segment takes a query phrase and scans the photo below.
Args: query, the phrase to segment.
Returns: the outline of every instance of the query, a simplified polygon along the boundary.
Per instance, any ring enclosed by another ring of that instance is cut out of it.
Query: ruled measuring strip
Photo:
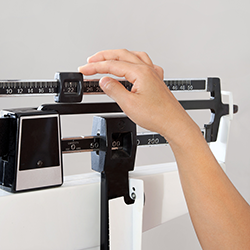
[[[55,95],[60,91],[58,91],[60,83],[56,80],[8,80],[4,81],[0,80],[0,96],[10,96],[33,95]],[[171,91],[207,91],[207,79],[168,79],[163,81]],[[84,94],[103,94],[103,92],[99,85],[99,80],[94,79],[92,80],[86,80],[86,78],[83,82]],[[66,92],[70,93],[71,91],[74,92],[77,87],[78,82],[72,81],[68,81],[64,87]],[[132,84],[127,81],[120,81],[126,89],[131,90]]]
[[[100,150],[100,137],[98,136],[86,136],[86,137],[64,138],[61,141],[61,145],[62,153],[70,153],[98,151]],[[164,145],[168,144],[167,140],[164,137],[157,133],[152,133],[148,132],[150,133],[138,133],[137,136],[137,146],[151,146]],[[118,150],[122,148],[121,142],[118,146],[119,141],[113,141],[112,144],[112,150]],[[201,129],[202,134],[205,135],[205,130]]]
[[[95,151],[99,151],[100,149],[100,137],[98,136],[88,136],[84,137],[68,138],[63,138],[61,141],[61,148],[63,153],[71,153]],[[146,146],[159,145],[168,144],[168,143],[164,137],[159,134],[153,133],[141,133],[137,135],[137,146]],[[118,141],[113,141],[112,144],[112,150],[117,150],[122,149],[122,142]]]

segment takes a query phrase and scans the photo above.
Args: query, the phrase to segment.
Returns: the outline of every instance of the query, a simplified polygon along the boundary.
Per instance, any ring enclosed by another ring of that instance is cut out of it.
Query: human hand
[[[110,77],[103,77],[100,81],[100,86],[106,94],[116,101],[121,108],[127,115],[132,120],[140,126],[152,131],[159,133],[165,137],[169,142],[173,139],[182,134],[189,126],[194,127],[194,123],[170,91],[163,81],[163,70],[158,66],[154,65],[148,55],[143,52],[137,52],[125,50],[108,50],[99,52],[88,58],[88,64],[79,67],[79,71],[85,75],[92,75],[97,73],[104,74],[108,73],[120,77],[124,77],[133,84],[131,92],[125,89],[123,85],[116,80]]]

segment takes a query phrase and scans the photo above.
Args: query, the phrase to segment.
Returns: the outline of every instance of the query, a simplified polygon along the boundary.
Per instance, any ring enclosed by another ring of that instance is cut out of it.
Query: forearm
[[[249,235],[250,229],[250,210],[249,206],[235,188],[230,181],[214,157],[199,130],[194,126],[182,141],[185,141],[185,145],[179,142],[171,141],[170,145],[175,155],[178,166],[180,178],[190,215],[195,229],[203,249],[221,250],[226,249],[250,249],[250,239]]]

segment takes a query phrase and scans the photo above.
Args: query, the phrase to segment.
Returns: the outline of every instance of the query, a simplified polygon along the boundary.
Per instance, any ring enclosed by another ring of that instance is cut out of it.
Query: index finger
[[[84,75],[93,75],[98,73],[101,74],[110,74],[114,75],[118,77],[125,77],[129,82],[134,83],[136,80],[136,75],[138,75],[138,72],[134,65],[130,63],[122,61],[118,61],[112,60],[110,61],[105,61],[90,63],[87,64],[78,68],[79,73],[80,72]]]

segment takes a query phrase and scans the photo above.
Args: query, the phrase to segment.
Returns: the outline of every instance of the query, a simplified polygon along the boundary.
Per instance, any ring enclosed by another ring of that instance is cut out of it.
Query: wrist
[[[198,125],[188,116],[188,117],[189,118],[184,121],[180,121],[176,123],[172,124],[172,127],[168,127],[162,134],[169,144],[174,151],[174,149],[183,150],[189,148],[198,143],[198,141],[203,140],[204,142],[204,138],[200,129]]]

